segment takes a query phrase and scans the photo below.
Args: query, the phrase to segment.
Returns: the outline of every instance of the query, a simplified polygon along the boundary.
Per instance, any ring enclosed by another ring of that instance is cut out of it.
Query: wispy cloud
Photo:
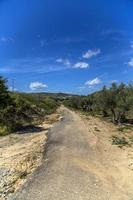
[[[40,37],[39,40],[40,47],[42,48],[50,43],[45,39]]]
[[[89,80],[85,82],[85,85],[88,86],[94,86],[100,84],[102,82],[101,79],[100,80],[97,76],[95,79]]]
[[[80,92],[84,91],[86,88],[86,86],[81,86],[78,88]]]
[[[101,52],[101,50],[99,49],[95,49],[97,50],[88,50],[87,52],[83,53],[82,57],[88,59],[89,59],[100,54]]]
[[[34,91],[35,90],[42,90],[47,88],[49,87],[45,84],[40,82],[31,82],[29,86],[30,89]]]
[[[130,42],[130,46],[133,50],[133,41]]]
[[[70,66],[71,65],[71,61],[70,63],[69,59],[65,59],[60,58],[56,59],[57,64],[58,63],[61,63],[67,66]]]
[[[128,63],[129,66],[132,67],[133,67],[133,58],[131,58],[131,59]]]
[[[7,37],[3,36],[0,38],[0,42],[5,43],[10,42],[14,42],[14,39],[11,37]]]
[[[44,47],[45,43],[45,40],[41,39],[40,42],[40,47]]]
[[[89,40],[83,37],[73,37],[69,38],[71,37],[67,37],[65,38],[54,39],[50,42],[52,43],[61,44],[70,44],[75,43],[86,42]]]
[[[12,71],[13,70],[9,67],[7,66],[5,67],[0,67],[0,73],[8,73]]]
[[[84,69],[89,67],[89,64],[85,62],[76,62],[78,63],[74,64],[73,68],[79,68]]]
[[[124,36],[126,34],[125,31],[121,30],[111,29],[106,29],[108,30],[103,30],[101,33],[102,36],[115,35]]]
[[[3,65],[1,63],[0,68],[0,72],[3,73],[34,73],[42,73],[52,71],[58,70],[62,67],[58,67],[57,65],[56,70],[54,66],[50,66],[52,65],[49,63],[53,63],[55,58],[51,57],[28,57],[26,58],[12,59],[8,61],[7,62],[7,63]]]
[[[1,37],[1,42],[6,42],[7,40],[7,38],[3,37]]]

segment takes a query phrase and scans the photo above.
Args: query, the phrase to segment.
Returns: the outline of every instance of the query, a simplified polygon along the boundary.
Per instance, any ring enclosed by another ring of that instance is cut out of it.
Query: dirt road
[[[86,125],[85,121],[81,119],[79,115],[65,108],[60,108],[63,115],[63,120],[55,125],[50,131],[49,135],[48,142],[42,166],[38,169],[31,179],[22,189],[16,196],[11,199],[18,200],[133,200],[133,193],[132,178],[132,171],[127,169],[127,174],[129,177],[127,182],[127,179],[123,177],[125,172],[126,168],[122,168],[122,162],[119,163],[119,160],[114,160],[117,158],[112,156],[110,159],[108,156],[110,151],[114,148],[114,154],[120,153],[117,151],[117,147],[111,147],[111,143],[109,147],[99,142],[99,138],[97,135],[93,134],[93,130]]]

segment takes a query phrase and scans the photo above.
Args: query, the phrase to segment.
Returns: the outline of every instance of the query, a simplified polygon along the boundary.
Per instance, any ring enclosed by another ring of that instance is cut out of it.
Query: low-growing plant
[[[112,144],[115,145],[119,145],[117,146],[121,147],[125,146],[129,144],[125,137],[112,136]]]
[[[118,129],[118,131],[123,132],[127,130],[128,131],[129,131],[133,130],[133,126],[131,125],[122,125],[124,126],[120,126]]]

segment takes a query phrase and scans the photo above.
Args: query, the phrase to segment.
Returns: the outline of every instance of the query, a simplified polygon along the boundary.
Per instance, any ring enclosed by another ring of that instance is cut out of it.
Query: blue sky
[[[12,87],[12,80],[14,79],[15,83],[15,87],[17,91],[34,92],[46,91],[53,92],[62,92],[83,94],[87,94],[100,89],[104,85],[108,86],[114,81],[118,83],[122,81],[126,83],[133,81],[133,1],[131,0],[46,0],[0,0],[0,74],[8,79],[8,83],[10,88]]]

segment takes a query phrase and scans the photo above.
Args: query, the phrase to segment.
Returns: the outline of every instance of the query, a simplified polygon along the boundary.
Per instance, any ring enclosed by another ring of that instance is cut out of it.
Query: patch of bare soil
[[[102,181],[103,185],[113,192],[109,195],[108,199],[118,200],[118,199],[122,200],[123,199],[127,200],[128,199],[133,199],[133,151],[132,142],[133,134],[133,130],[123,130],[123,132],[121,132],[119,127],[112,124],[101,119],[90,116],[85,116],[81,114],[81,116],[83,120],[85,125],[88,129],[88,141],[90,146],[93,150],[93,158],[90,162],[86,162],[82,161],[76,164],[79,164],[85,170],[91,171],[98,179]],[[112,140],[112,136],[114,137],[121,138],[125,137],[123,138],[128,142],[120,145],[113,145]],[[121,197],[125,196],[125,198]]]
[[[5,200],[10,194],[15,192],[20,186],[26,182],[28,175],[30,175],[41,163],[47,136],[48,129],[52,126],[52,124],[58,120],[60,115],[56,114],[51,114],[53,115],[48,116],[45,122],[38,127],[38,129],[36,129],[30,132],[26,132],[25,130],[16,134],[13,134],[3,137],[0,138],[0,200]]]

